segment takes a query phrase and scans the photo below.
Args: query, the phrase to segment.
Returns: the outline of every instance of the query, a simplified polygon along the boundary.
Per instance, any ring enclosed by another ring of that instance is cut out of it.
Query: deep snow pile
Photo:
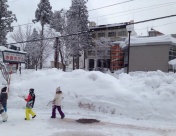
[[[77,70],[70,72],[62,72],[61,70],[53,69],[46,70],[41,70],[37,71],[31,70],[23,70],[21,75],[17,73],[18,74],[12,74],[10,89],[10,96],[8,102],[8,108],[25,108],[25,101],[18,97],[18,95],[27,95],[30,88],[35,88],[36,98],[35,108],[43,110],[44,109],[49,109],[52,107],[47,106],[48,102],[52,100],[55,93],[55,90],[59,85],[64,93],[63,109],[68,112],[76,113],[81,111],[87,113],[96,114],[96,113],[119,118],[125,118],[139,120],[165,121],[170,122],[175,122],[176,118],[176,88],[175,90],[176,82],[176,74],[172,73],[164,73],[160,71],[154,72],[135,72],[128,74],[123,73],[118,75],[114,73],[114,75],[106,74],[99,72],[95,71],[89,72],[82,70]],[[3,80],[1,75],[1,81]]]

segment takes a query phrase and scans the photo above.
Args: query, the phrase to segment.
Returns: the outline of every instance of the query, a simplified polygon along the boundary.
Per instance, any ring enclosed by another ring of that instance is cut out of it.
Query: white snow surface
[[[4,46],[0,46],[0,51],[9,51],[16,52],[27,53],[23,51],[18,51],[10,49]]]
[[[89,72],[82,70],[75,70],[71,72],[63,72],[54,68],[52,69],[45,69],[36,71],[32,70],[22,70],[22,74],[17,73],[11,75],[11,80],[8,104],[8,109],[7,113],[9,117],[7,122],[3,122],[0,119],[0,135],[5,136],[175,136],[176,134],[176,88],[175,90],[176,82],[176,73],[164,73],[160,71],[150,72],[135,72],[128,74],[123,73],[119,74],[115,73],[103,73],[95,71]],[[57,113],[57,119],[50,119],[52,107],[53,106],[47,103],[52,100],[55,94],[55,90],[59,85],[64,94],[63,104],[62,109],[66,116],[62,121],[58,112]],[[25,106],[26,102],[17,95],[28,95],[30,87],[35,89],[36,99],[35,105],[33,109],[36,113],[36,118],[29,121],[24,120],[25,116]],[[100,123],[86,124],[82,124],[75,121],[82,118],[100,120]],[[0,78],[0,82],[4,84],[4,80],[1,74]],[[1,87],[5,86],[1,84]]]
[[[162,43],[169,42],[175,44],[176,44],[176,38],[175,38],[170,35],[160,35],[162,36],[148,37],[131,37],[130,40],[130,44],[133,45],[141,44],[150,43],[161,43],[164,42]]]
[[[172,59],[174,60],[171,60],[167,63],[170,65],[172,65],[173,69],[176,70],[176,59]]]

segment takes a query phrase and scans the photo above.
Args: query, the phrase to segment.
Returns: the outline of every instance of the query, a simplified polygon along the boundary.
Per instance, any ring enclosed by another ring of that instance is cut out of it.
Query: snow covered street
[[[122,124],[122,120],[110,122],[109,123],[107,119],[101,119],[104,120],[98,123],[86,124],[82,124],[75,121],[80,116],[88,118],[92,118],[94,116],[84,115],[68,115],[66,114],[67,117],[62,120],[58,117],[55,119],[50,119],[50,114],[52,114],[48,111],[40,112],[42,111],[36,111],[37,115],[37,117],[36,118],[29,121],[25,121],[24,118],[24,110],[22,109],[9,109],[9,117],[8,121],[4,123],[2,121],[0,124],[1,125],[0,130],[1,134],[5,136],[37,136],[35,135],[44,136],[57,136],[61,135],[66,136],[175,136],[176,134],[176,129],[170,124],[172,126],[168,126],[168,124],[156,124],[156,126],[153,125],[155,124],[149,124],[153,122],[143,122],[143,124],[140,123],[136,121],[127,122],[125,119],[123,123]]]

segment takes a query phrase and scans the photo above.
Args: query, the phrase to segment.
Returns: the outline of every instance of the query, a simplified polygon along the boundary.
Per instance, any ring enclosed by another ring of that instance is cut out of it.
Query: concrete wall
[[[169,57],[169,52],[170,46],[168,45],[149,45],[145,46],[145,45],[143,46],[131,46],[130,49],[130,59],[129,70],[130,72],[135,71],[153,71],[160,70],[164,72],[168,72],[169,67],[168,63]]]

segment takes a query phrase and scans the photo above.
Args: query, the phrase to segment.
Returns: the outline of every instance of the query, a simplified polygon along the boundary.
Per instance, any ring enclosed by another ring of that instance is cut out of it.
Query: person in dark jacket
[[[1,90],[0,99],[0,101],[3,107],[5,112],[7,112],[7,102],[8,96],[7,91],[7,87],[3,87]]]
[[[25,100],[27,102],[26,107],[26,111],[25,109],[26,116],[25,120],[30,120],[30,118],[29,114],[31,114],[33,119],[34,117],[35,119],[36,115],[35,112],[31,109],[34,107],[35,97],[34,89],[32,87],[29,91],[29,95],[28,96]]]

